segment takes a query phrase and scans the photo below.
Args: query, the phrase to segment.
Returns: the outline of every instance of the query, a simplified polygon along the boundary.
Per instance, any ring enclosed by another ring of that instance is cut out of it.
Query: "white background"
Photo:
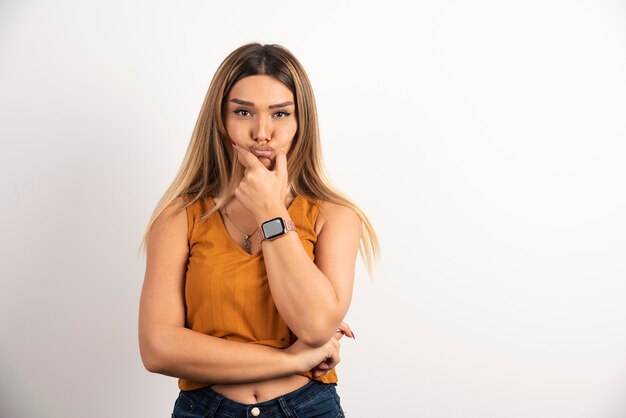
[[[0,269],[0,416],[5,417],[169,417],[178,392],[175,379],[145,372],[137,348],[137,312],[145,260],[137,255],[138,244],[152,210],[179,168],[208,85],[219,63],[231,51],[249,40],[287,45],[306,67],[316,92],[326,161],[333,180],[369,213],[380,234],[384,259],[373,282],[359,265],[352,305],[346,321],[355,329],[357,340],[343,339],[338,390],[348,417],[509,418],[616,418],[626,416],[626,144],[626,3],[606,0],[454,1],[321,1],[311,2],[109,1],[3,1],[0,5],[0,183],[2,187]]]

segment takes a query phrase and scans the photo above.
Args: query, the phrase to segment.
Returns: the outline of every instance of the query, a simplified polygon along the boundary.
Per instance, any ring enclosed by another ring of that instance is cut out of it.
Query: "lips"
[[[252,153],[258,157],[270,158],[272,154],[272,150],[270,149],[252,149]]]

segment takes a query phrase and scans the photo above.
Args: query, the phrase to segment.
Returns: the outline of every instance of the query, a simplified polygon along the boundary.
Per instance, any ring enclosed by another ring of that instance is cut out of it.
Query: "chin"
[[[260,162],[266,167],[269,169],[272,169],[274,164],[273,165],[273,161],[267,158],[259,158]]]

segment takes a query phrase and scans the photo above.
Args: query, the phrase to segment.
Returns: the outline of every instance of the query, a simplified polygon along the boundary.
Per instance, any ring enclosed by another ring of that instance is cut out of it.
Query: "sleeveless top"
[[[243,250],[228,234],[219,211],[214,212],[206,222],[200,222],[200,217],[215,205],[211,197],[195,202],[187,208],[189,255],[185,283],[186,327],[192,330],[223,339],[284,349],[293,344],[297,338],[288,327],[275,306],[270,290],[262,252],[250,254]],[[288,212],[297,229],[297,233],[309,257],[314,260],[314,248],[317,238],[314,228],[322,200],[312,202],[301,196],[296,196],[289,207]],[[180,390],[193,390],[210,385],[206,383],[189,381],[181,378],[178,382]],[[334,367],[329,373],[314,380],[326,383],[336,383],[338,378]],[[313,380],[312,372],[298,373]]]

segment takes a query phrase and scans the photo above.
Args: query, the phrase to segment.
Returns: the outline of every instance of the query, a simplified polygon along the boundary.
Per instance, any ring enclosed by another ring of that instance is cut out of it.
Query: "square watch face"
[[[282,218],[276,218],[266,222],[262,224],[263,233],[266,239],[271,239],[278,236],[282,235],[285,231],[285,227]]]

